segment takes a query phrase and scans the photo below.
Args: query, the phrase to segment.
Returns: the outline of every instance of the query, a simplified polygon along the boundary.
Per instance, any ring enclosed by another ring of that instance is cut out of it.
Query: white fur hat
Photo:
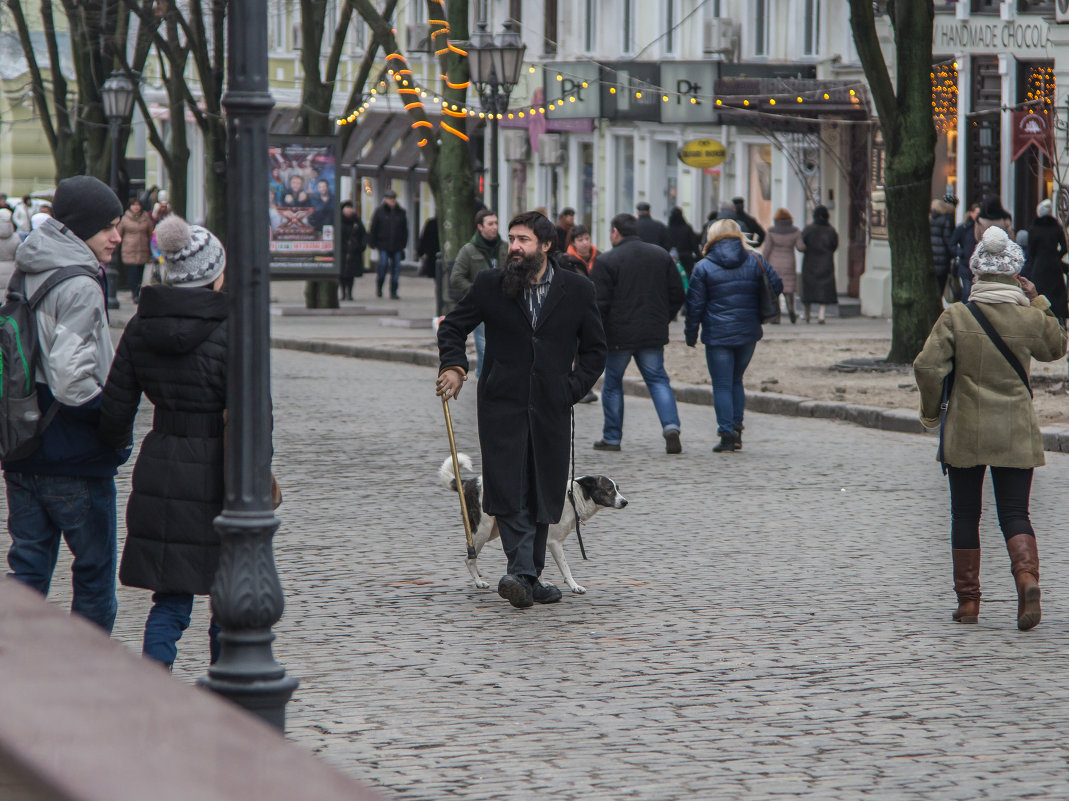
[[[1045,199],[1037,205],[1037,216],[1042,217],[1052,215],[1053,205],[1050,199]]]
[[[997,226],[991,226],[985,231],[970,260],[970,270],[976,275],[1000,275],[1015,276],[1019,274],[1024,262],[1024,254],[1020,246],[1010,240],[1005,230]]]

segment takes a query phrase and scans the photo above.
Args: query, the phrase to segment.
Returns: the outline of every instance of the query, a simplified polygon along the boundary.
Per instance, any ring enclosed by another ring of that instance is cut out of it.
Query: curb
[[[758,413],[837,420],[868,428],[899,433],[934,435],[938,431],[925,429],[913,410],[873,407],[830,401],[818,401],[803,397],[749,390],[746,394],[746,409]],[[437,355],[427,351],[357,345],[285,338],[271,338],[271,347],[275,348],[363,359],[404,363],[437,368],[439,362]],[[672,386],[677,402],[708,406],[712,406],[712,390],[710,386],[682,384]],[[1045,451],[1069,453],[1069,426],[1053,426],[1040,429]],[[624,378],[624,395],[649,398],[649,392],[642,379]]]

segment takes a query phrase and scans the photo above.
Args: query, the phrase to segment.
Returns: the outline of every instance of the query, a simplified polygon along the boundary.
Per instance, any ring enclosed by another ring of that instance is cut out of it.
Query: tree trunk
[[[436,201],[443,269],[446,274],[461,247],[470,240],[474,229],[474,199],[475,185],[469,143],[443,130],[440,135],[441,143],[433,164],[429,165],[429,182]],[[455,0],[447,5],[450,30],[449,38],[463,41],[468,39],[468,0]],[[470,79],[466,57],[450,52],[444,58],[444,72],[453,84],[464,84]],[[467,106],[467,89],[450,89],[443,80],[442,93],[452,104]],[[449,122],[462,132],[467,132],[466,120],[449,118]]]
[[[888,239],[891,252],[892,340],[888,361],[908,364],[917,356],[941,311],[929,234],[928,215],[936,138],[931,113],[932,36],[934,12],[932,0],[890,0],[888,11],[895,38],[896,88],[892,85],[875,27],[871,0],[849,0],[855,45],[865,71],[885,141],[886,157],[884,184],[886,194]]]

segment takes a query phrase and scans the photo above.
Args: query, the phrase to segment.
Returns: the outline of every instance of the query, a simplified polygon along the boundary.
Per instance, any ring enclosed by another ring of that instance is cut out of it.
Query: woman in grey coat
[[[804,251],[802,267],[802,299],[804,306],[804,318],[806,323],[810,323],[810,308],[812,304],[818,304],[818,323],[823,324],[825,320],[825,309],[828,304],[837,304],[837,293],[835,279],[834,253],[838,246],[838,235],[829,222],[830,217],[827,207],[817,206],[813,213],[813,222],[802,231],[802,245],[800,249]]]

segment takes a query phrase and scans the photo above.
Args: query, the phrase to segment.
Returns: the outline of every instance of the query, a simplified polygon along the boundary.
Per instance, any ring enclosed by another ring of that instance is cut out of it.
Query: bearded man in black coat
[[[553,255],[556,239],[555,226],[539,212],[525,212],[511,219],[508,230],[509,252],[503,269],[480,271],[468,293],[442,321],[438,330],[440,370],[436,385],[437,394],[455,398],[467,376],[466,337],[478,325],[485,322],[485,363],[478,382],[478,421],[483,463],[483,510],[496,517],[508,563],[507,574],[499,581],[498,593],[517,608],[559,601],[562,594],[554,587],[541,585],[538,578],[544,568],[548,526],[560,520],[566,496],[570,439],[570,410],[593,386],[606,364],[606,340],[591,281],[560,267]]]

